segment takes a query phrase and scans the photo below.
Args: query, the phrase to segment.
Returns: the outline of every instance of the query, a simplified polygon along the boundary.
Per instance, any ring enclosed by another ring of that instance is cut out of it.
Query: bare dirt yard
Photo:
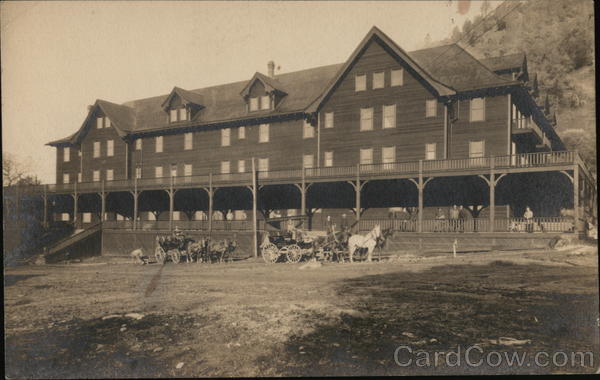
[[[361,375],[492,373],[594,373],[600,364],[597,246],[579,246],[561,250],[475,253],[445,256],[417,257],[401,253],[394,259],[377,263],[326,264],[318,268],[299,270],[301,264],[266,264],[252,260],[228,264],[194,264],[136,265],[129,263],[86,262],[81,264],[30,266],[5,269],[5,322],[6,376],[13,378],[182,377],[212,376]],[[469,367],[464,358],[458,367],[442,359],[452,353],[474,346]],[[512,365],[489,354],[493,351],[528,355],[523,365]],[[593,352],[593,361],[570,361],[575,352]],[[446,352],[436,365],[433,359],[434,352]],[[535,366],[533,354],[547,352]],[[425,353],[432,353],[429,361],[423,360]]]

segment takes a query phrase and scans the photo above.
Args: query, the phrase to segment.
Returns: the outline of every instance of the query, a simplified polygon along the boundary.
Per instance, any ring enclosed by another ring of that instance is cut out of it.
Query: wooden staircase
[[[63,239],[62,239],[48,247],[44,251],[43,256],[46,257],[52,256],[59,252],[64,250],[93,236],[101,233],[102,229],[102,222],[98,222],[79,232],[77,232]]]

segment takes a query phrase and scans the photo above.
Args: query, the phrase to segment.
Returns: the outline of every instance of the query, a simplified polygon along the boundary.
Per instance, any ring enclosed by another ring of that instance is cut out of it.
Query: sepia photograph
[[[600,374],[600,303],[597,236],[597,198],[595,2],[587,0],[286,1],[7,1],[0,2],[3,203],[4,369],[6,379],[387,376],[417,375]]]

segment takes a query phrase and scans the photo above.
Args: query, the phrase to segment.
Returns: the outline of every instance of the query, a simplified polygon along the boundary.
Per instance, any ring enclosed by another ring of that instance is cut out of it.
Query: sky
[[[2,149],[11,155],[45,183],[55,183],[56,148],[45,146],[47,142],[68,136],[78,130],[87,115],[87,107],[99,99],[120,103],[135,99],[168,94],[175,85],[189,90],[248,79],[257,71],[267,73],[267,62],[272,59],[280,69],[277,74],[345,61],[373,25],[377,26],[407,51],[421,48],[427,34],[435,41],[448,37],[454,25],[462,26],[467,17],[473,19],[480,9],[481,1],[396,1],[370,2],[348,1],[298,2],[214,2],[204,1],[160,2],[89,1],[47,2],[1,1],[0,6],[0,36],[2,63]],[[493,2],[493,8],[501,2]]]

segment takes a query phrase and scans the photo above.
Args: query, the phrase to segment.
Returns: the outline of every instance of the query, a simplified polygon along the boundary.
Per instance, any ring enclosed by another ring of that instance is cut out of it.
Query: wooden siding
[[[436,117],[425,118],[426,100],[434,99],[434,95],[427,90],[424,85],[410,74],[405,63],[399,62],[391,56],[376,42],[371,42],[362,55],[342,80],[324,105],[320,113],[321,131],[321,164],[324,159],[324,152],[333,151],[333,166],[356,165],[359,161],[359,149],[364,148],[373,148],[373,163],[380,163],[382,158],[382,147],[396,146],[396,161],[405,161],[425,159],[425,143],[436,143],[436,158],[443,159],[444,129],[444,105],[438,102]],[[383,115],[383,106],[396,104],[396,128],[382,129]],[[360,131],[360,109],[373,107],[373,131]],[[405,68],[403,75],[403,86],[390,87],[391,70]],[[355,92],[355,78],[357,74],[367,74],[367,91]],[[373,73],[385,71],[384,88],[373,90]],[[334,129],[324,129],[326,112],[334,112]]]
[[[63,174],[69,174],[69,182],[73,183],[77,181],[77,175],[79,172],[81,164],[80,159],[78,155],[79,147],[75,146],[69,147],[70,151],[69,158],[69,162],[64,162],[64,147],[58,147],[56,151],[57,152],[56,167],[56,184],[63,184]]]
[[[461,100],[459,103],[459,109],[458,120],[452,123],[449,129],[449,158],[457,159],[462,158],[468,158],[469,154],[469,141],[485,141],[485,156],[497,156],[506,155],[508,147],[508,134],[507,130],[508,126],[508,95],[500,95],[502,96],[485,97],[485,120],[470,122],[470,100]]]

